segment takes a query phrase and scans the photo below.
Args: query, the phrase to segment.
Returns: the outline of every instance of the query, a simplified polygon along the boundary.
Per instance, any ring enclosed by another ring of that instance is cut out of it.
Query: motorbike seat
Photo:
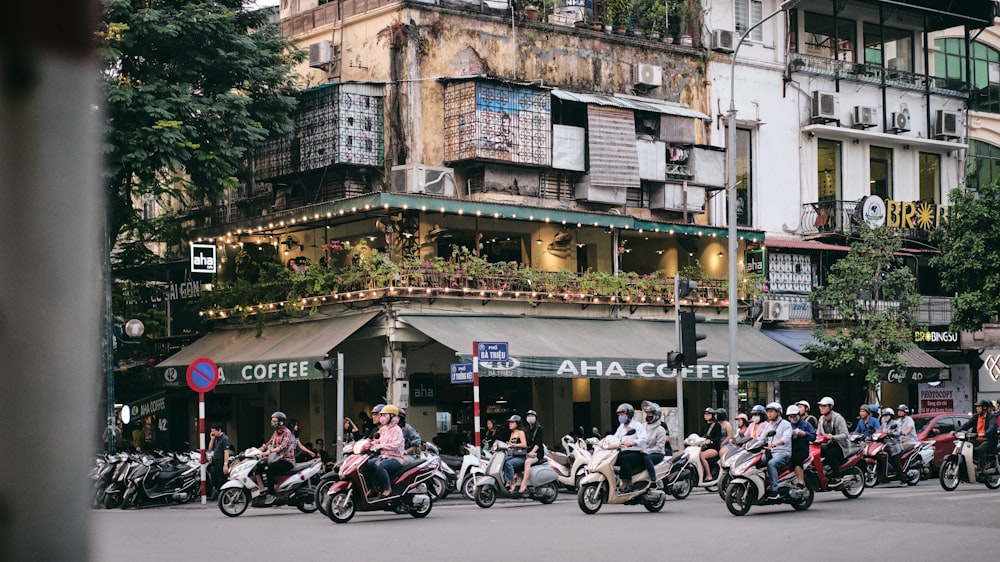
[[[860,445],[851,443],[853,444],[850,444],[846,453],[845,454],[845,458],[849,458],[860,453],[863,447]]]
[[[312,466],[313,464],[312,460],[307,462],[299,463],[294,464],[291,470],[290,470],[285,474],[292,474],[300,472]]]
[[[554,451],[549,451],[548,456],[557,463],[563,465],[569,464],[569,455],[560,452]]]
[[[175,469],[173,470],[162,470],[156,474],[156,478],[161,481],[167,481],[172,479],[184,472],[182,469]]]
[[[460,470],[464,460],[464,457],[451,455],[439,455],[439,459],[453,469],[457,471]]]
[[[397,469],[390,471],[389,475],[391,479],[394,479],[405,472],[422,464],[424,460],[419,460],[409,461],[404,463]]]
[[[904,452],[908,451],[913,448],[917,445],[917,441],[909,440],[911,441],[901,441],[900,443],[902,447],[902,451]]]

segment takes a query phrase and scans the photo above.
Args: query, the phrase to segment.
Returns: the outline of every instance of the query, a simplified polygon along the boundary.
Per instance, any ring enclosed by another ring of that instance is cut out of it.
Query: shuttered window
[[[761,21],[763,14],[762,0],[735,0],[735,30],[737,34],[741,36],[747,29]],[[763,32],[762,27],[758,27],[750,34],[749,39],[753,41],[763,41]]]
[[[638,154],[636,144],[634,112],[632,110],[592,105],[588,105],[588,126],[589,172],[591,185],[603,187],[636,187],[640,186]]]

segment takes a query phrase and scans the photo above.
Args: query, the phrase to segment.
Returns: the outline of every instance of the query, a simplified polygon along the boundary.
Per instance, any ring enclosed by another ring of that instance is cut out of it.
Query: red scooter
[[[373,484],[363,475],[366,462],[372,455],[371,442],[365,438],[354,444],[354,454],[344,459],[339,472],[341,478],[331,486],[324,503],[324,509],[330,519],[337,523],[345,523],[352,519],[357,511],[387,511],[403,514],[407,513],[417,518],[423,518],[431,512],[432,502],[427,490],[427,482],[433,477],[439,466],[439,460],[435,457],[426,458],[406,463],[396,471],[390,473],[391,493],[388,497],[374,496]]]
[[[851,434],[848,451],[845,455],[845,460],[840,466],[840,482],[832,485],[827,476],[831,469],[829,461],[822,457],[822,446],[832,440],[828,435],[818,435],[815,441],[810,444],[810,454],[811,462],[804,466],[806,484],[816,492],[840,491],[849,499],[855,499],[861,496],[865,487],[865,475],[864,468],[865,448],[861,442],[863,437],[859,434]]]
[[[871,440],[866,449],[866,485],[871,487],[881,483],[887,483],[896,479],[900,468],[895,466],[889,469],[889,449],[902,446],[897,436],[884,431],[878,431],[872,434]],[[926,444],[918,442],[910,448],[903,450],[901,455],[902,467],[905,483],[911,486],[919,483],[923,469],[923,459],[921,453]]]

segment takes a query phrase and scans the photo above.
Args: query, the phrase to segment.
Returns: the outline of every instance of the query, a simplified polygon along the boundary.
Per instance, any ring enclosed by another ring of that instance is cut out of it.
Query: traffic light
[[[334,360],[328,359],[324,359],[315,362],[314,367],[318,370],[322,372],[324,378],[332,378],[335,374],[334,372],[336,364]]]
[[[696,327],[697,323],[705,321],[705,317],[691,312],[680,312],[679,314],[681,337],[681,355],[679,361],[683,366],[691,366],[696,365],[699,359],[707,356],[707,352],[698,348],[696,343],[707,338],[704,333],[696,331]]]
[[[683,355],[679,352],[668,352],[668,356],[667,361],[668,367],[672,369],[679,369],[683,368]]]
[[[697,281],[680,278],[678,281],[678,289],[677,300],[687,297],[692,291],[698,287]]]

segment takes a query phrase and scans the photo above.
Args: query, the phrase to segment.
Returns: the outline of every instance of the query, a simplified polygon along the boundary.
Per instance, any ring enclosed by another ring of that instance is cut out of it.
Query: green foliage
[[[814,331],[814,336],[819,343],[804,346],[805,351],[814,355],[814,361],[817,366],[827,368],[848,366],[862,369],[870,385],[875,386],[879,380],[879,366],[900,369],[905,366],[897,354],[912,346],[910,335],[914,326],[914,314],[920,302],[920,295],[916,293],[914,275],[897,254],[903,243],[898,231],[886,228],[871,229],[863,225],[860,234],[852,241],[848,255],[833,265],[827,284],[810,295],[814,306],[835,310],[844,323],[831,334],[821,330]]]
[[[950,195],[949,219],[935,232],[934,241],[939,245],[941,253],[931,259],[930,264],[939,273],[943,287],[950,293],[956,293],[957,297],[953,302],[954,315],[952,328],[976,331],[1000,312],[1000,271],[996,266],[1000,261],[1000,223],[997,219],[1000,214],[1000,184],[994,183],[975,191],[956,189]]]
[[[628,22],[632,11],[632,0],[607,0],[607,12],[608,24],[612,23],[617,28],[624,28]]]

